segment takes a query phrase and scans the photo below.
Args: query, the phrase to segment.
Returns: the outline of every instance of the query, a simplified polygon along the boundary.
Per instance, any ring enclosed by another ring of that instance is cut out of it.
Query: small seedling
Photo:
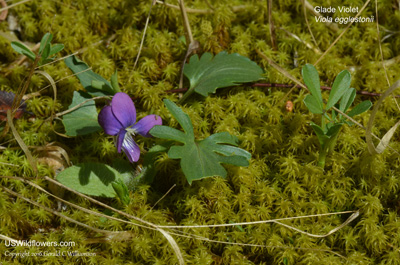
[[[311,93],[305,97],[304,102],[307,107],[312,113],[321,115],[321,127],[311,121],[311,125],[318,138],[320,145],[320,149],[318,165],[324,169],[326,155],[333,150],[335,144],[342,125],[347,124],[352,126],[352,122],[346,120],[344,116],[333,109],[334,106],[345,114],[352,104],[356,96],[356,92],[354,88],[350,88],[351,79],[351,75],[349,71],[345,70],[339,73],[335,79],[326,104],[323,103],[321,91],[319,76],[317,71],[314,66],[310,64],[306,64],[302,69],[302,75],[305,83]],[[371,101],[367,100],[360,103],[347,113],[348,116],[352,117],[368,110],[372,105]],[[330,117],[328,111],[332,109]]]
[[[50,33],[46,33],[42,38],[40,44],[38,55],[40,58],[38,62],[38,65],[43,65],[52,62],[55,58],[55,54],[63,50],[65,45],[61,44],[56,44],[52,45],[51,42],[53,35]],[[36,55],[29,47],[20,42],[12,42],[11,45],[14,50],[18,53],[26,56],[35,63]]]

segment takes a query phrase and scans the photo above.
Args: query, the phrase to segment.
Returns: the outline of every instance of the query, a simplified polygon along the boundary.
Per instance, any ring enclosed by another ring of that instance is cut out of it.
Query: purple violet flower
[[[130,162],[138,162],[140,155],[140,147],[134,142],[134,137],[137,133],[145,137],[151,137],[149,131],[156,125],[161,125],[162,123],[161,117],[154,115],[149,115],[136,122],[136,110],[133,102],[129,96],[122,92],[120,92],[115,94],[109,106],[105,106],[100,112],[98,116],[98,122],[104,130],[106,134],[116,136],[115,144],[120,154],[122,149],[125,152]]]

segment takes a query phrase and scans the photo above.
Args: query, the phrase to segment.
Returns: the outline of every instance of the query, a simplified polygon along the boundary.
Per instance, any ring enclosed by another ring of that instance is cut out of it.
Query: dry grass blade
[[[5,187],[1,187],[2,189],[12,195],[28,202],[29,203],[41,208],[48,212],[65,219],[70,222],[74,223],[80,226],[84,227],[97,233],[100,233],[108,235],[116,234],[121,237],[121,232],[110,231],[106,230],[99,229],[77,221],[74,219],[62,214],[59,212],[51,209],[27,198]],[[129,233],[126,231],[121,231],[127,233]]]
[[[44,76],[50,83],[51,87],[53,88],[54,102],[55,103],[57,100],[57,89],[56,84],[54,80],[47,72],[39,70],[36,70],[34,73],[40,74]],[[55,104],[54,104],[53,104],[51,112],[51,117],[53,117],[55,110]]]
[[[24,0],[19,2],[18,2],[14,4],[10,5],[0,9],[0,12],[2,12],[6,10],[10,9],[18,5],[23,4],[32,0]]]
[[[276,41],[275,28],[272,16],[272,0],[268,0],[268,18],[269,28],[271,44],[274,51],[275,51],[279,50],[277,48]]]
[[[290,36],[297,40],[298,41],[302,43],[308,48],[312,50],[317,54],[321,54],[321,51],[317,48],[315,48],[312,44],[305,41],[296,35],[281,27],[278,28],[281,30],[282,30]]]
[[[184,265],[185,263],[183,256],[178,245],[171,235],[169,233],[162,229],[158,228],[157,230],[163,234],[166,239],[167,239],[174,251],[179,261],[179,263],[180,265]]]
[[[156,3],[156,2],[157,1],[153,0],[152,1],[147,18],[146,19],[145,27],[144,28],[142,37],[138,53],[132,70],[134,70],[135,69],[137,64],[140,57],[146,33],[150,18],[150,16],[152,8]]]
[[[32,186],[62,202],[70,206],[87,213],[128,224],[130,224],[144,228],[158,231],[163,234],[171,245],[176,254],[180,265],[185,264],[184,261],[183,256],[175,240],[171,236],[171,234],[181,237],[190,238],[203,241],[228,245],[232,245],[268,248],[295,249],[328,252],[334,254],[342,258],[346,259],[345,257],[333,251],[325,249],[305,248],[296,247],[274,246],[254,244],[240,243],[213,240],[208,238],[180,231],[177,231],[180,233],[173,233],[166,232],[163,228],[171,228],[175,226],[160,226],[147,222],[150,226],[135,223],[111,216],[105,215],[101,213],[95,212],[77,205],[64,200],[55,195],[50,193],[36,184],[28,180],[18,177],[14,177],[0,176],[0,178],[7,178],[19,180]],[[260,221],[252,222],[214,225],[196,226],[176,226],[180,228],[222,227],[240,225],[246,225],[264,223],[276,223],[287,227],[304,234],[313,235],[308,233],[287,225],[281,223],[278,221],[315,217],[353,213],[342,225],[333,229],[326,235],[321,236],[317,235],[313,236],[318,237],[322,237],[332,234],[351,222],[359,215],[358,211],[344,211],[346,212],[331,213],[314,215],[291,217],[272,220]],[[130,231],[110,231],[98,229],[104,236],[86,240],[85,243],[93,243],[110,242],[130,240],[133,236]],[[67,218],[65,219],[92,230],[97,228],[91,227],[77,221]],[[48,209],[46,209],[62,218],[66,217],[59,212]],[[29,202],[32,201],[11,191],[10,193],[23,199]],[[65,186],[47,177],[44,178],[55,183],[61,187],[65,187]],[[108,208],[118,213],[120,211],[114,208],[108,206]],[[126,216],[130,216],[134,219],[141,219],[122,212]],[[32,203],[39,207],[46,208],[46,207]],[[89,197],[95,203],[97,201]],[[101,205],[102,203],[98,202],[97,204]]]
[[[324,214],[320,214],[301,216],[289,217],[276,219],[257,221],[249,222],[231,223],[227,224],[205,225],[197,225],[187,226],[189,225],[181,226],[159,226],[157,227],[164,228],[182,229],[191,228],[203,228],[224,227],[234,226],[251,225],[258,224],[273,223],[277,223],[281,221],[283,221],[301,219],[316,217],[328,216],[333,215],[347,214],[352,213],[352,214],[343,224],[339,226],[340,228],[335,230],[336,231],[343,227],[353,220],[358,216],[358,211],[345,211],[341,212],[329,213]]]
[[[192,42],[193,44],[194,39],[192,33],[189,21],[184,3],[184,0],[179,0],[179,5],[182,17],[184,27],[186,35],[186,41],[189,48],[189,46]]]
[[[389,129],[387,133],[383,136],[381,141],[378,145],[376,149],[376,150],[378,153],[382,153],[385,150],[389,143],[393,135],[397,128],[400,124],[400,120],[390,129]]]
[[[9,241],[16,242],[17,240],[11,238],[0,234],[0,239],[3,240]]]
[[[90,101],[96,100],[99,99],[103,99],[110,98],[110,96],[97,96],[99,97],[94,97],[86,100],[79,104],[73,107],[72,108],[62,112],[55,114],[56,117],[59,117],[71,112],[72,112],[84,105],[86,103]]]
[[[135,216],[126,213],[122,211],[116,209],[108,205],[98,201],[90,197],[76,191],[46,176],[45,179],[70,191],[96,204],[113,211],[122,215],[129,218],[144,224],[157,230],[163,234],[171,245],[181,265],[185,264],[183,260],[183,256],[176,242],[169,233],[164,230],[159,226],[150,222],[144,220]]]
[[[315,11],[314,7],[306,0],[304,0],[303,4],[304,4],[307,9],[315,15],[313,16],[321,16],[321,14],[319,12]],[[338,25],[336,23],[330,22],[325,22],[326,26],[331,29],[331,30],[335,32],[339,31]]]
[[[215,12],[213,9],[200,9],[186,8],[186,12],[188,13],[205,14],[211,14]],[[239,5],[237,6],[232,6],[229,8],[233,11],[231,12],[238,12],[240,11],[252,7],[249,5]],[[170,4],[163,1],[157,0],[156,1],[157,4],[161,4],[174,9],[179,10],[180,8],[179,6]]]
[[[282,222],[275,221],[275,223],[279,224],[293,230],[311,237],[322,238],[326,237],[338,231],[349,224],[359,216],[359,211],[356,211],[343,223],[339,226],[329,231],[327,234],[321,235],[312,234],[301,230],[289,225],[281,223]]]
[[[349,24],[340,34],[335,40],[322,55],[322,56],[318,58],[318,59],[314,64],[315,67],[325,56],[334,46],[347,31],[350,28],[354,22],[354,20],[349,23]],[[360,10],[354,18],[356,18],[360,16],[360,15],[369,3],[372,0],[368,0]]]
[[[27,146],[22,139],[13,124],[13,118],[12,120],[11,109],[7,110],[7,123],[11,129],[11,130],[16,141],[17,141],[21,148],[24,152],[28,160],[29,164],[30,164],[35,175],[37,174],[37,169],[36,162],[32,155]]]
[[[311,29],[307,16],[307,10],[306,10],[307,8],[305,2],[305,0],[302,0],[303,6],[303,10],[305,18],[306,23],[311,36],[315,45],[317,50],[320,52],[320,50],[318,46],[317,42]]]
[[[382,153],[388,145],[392,137],[394,132],[397,128],[399,124],[398,123],[398,122],[387,132],[380,142],[378,146],[380,148],[375,148],[375,147],[372,141],[372,127],[378,110],[384,99],[393,93],[396,89],[400,87],[400,80],[398,80],[391,86],[383,94],[379,99],[375,105],[373,109],[369,120],[366,129],[366,140],[368,147],[368,149],[371,154],[375,154]]]

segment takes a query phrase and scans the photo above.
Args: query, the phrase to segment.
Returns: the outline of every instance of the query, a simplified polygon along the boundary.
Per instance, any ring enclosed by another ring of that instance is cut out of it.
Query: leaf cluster
[[[53,36],[51,33],[47,33],[42,37],[39,48],[38,55],[35,54],[31,49],[21,42],[19,42],[15,41],[11,42],[11,47],[18,53],[26,56],[33,62],[35,61],[37,56],[39,57],[38,64],[39,65],[43,65],[52,62],[55,58],[55,54],[63,50],[64,48],[64,44],[51,44],[51,43]]]
[[[311,125],[318,138],[320,145],[320,152],[319,165],[324,168],[326,154],[333,149],[342,125],[346,124],[351,125],[352,123],[345,118],[342,114],[337,112],[333,107],[340,101],[340,104],[337,106],[341,113],[346,113],[349,108],[355,99],[356,93],[355,89],[350,87],[351,79],[351,75],[349,71],[345,70],[339,73],[335,79],[330,92],[328,100],[326,104],[323,103],[320,85],[319,75],[314,66],[310,64],[306,64],[302,69],[302,73],[304,81],[311,94],[307,95],[304,100],[304,103],[312,113],[321,115],[321,127],[312,122]],[[372,106],[372,102],[368,100],[360,103],[353,108],[347,115],[351,117],[358,115],[368,110]],[[332,108],[332,114],[329,117],[328,113]],[[324,122],[326,118],[328,122]]]

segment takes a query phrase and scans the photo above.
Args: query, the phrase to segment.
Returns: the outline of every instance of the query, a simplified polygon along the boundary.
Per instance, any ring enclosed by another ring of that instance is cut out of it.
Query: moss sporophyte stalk
[[[400,85],[400,40],[397,26],[400,22],[398,1],[289,1],[224,1],[66,1],[36,0],[2,3],[0,18],[4,14],[3,5],[9,4],[7,19],[0,22],[0,104],[10,105],[9,95],[15,95],[11,109],[17,113],[0,112],[0,239],[43,242],[77,242],[72,247],[36,246],[24,249],[0,244],[0,259],[3,263],[40,264],[260,264],[366,264],[400,264],[400,233],[399,208],[400,180],[399,140],[395,131],[398,118],[398,97],[389,97]],[[196,55],[188,54],[188,46],[197,40],[200,45]],[[57,256],[63,252],[77,254],[64,257]],[[64,200],[59,206],[54,195]]]

